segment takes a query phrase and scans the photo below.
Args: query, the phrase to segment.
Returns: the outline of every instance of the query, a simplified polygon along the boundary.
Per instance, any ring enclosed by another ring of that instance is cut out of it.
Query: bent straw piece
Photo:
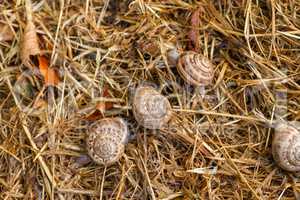
[[[47,176],[50,182],[52,183],[53,187],[57,187],[55,186],[57,185],[49,169],[42,156],[41,154],[38,158],[37,156],[38,162],[39,160],[41,167],[42,165],[42,168]],[[36,152],[39,152],[39,150],[36,145],[27,126],[27,122],[24,120],[22,120],[22,126],[27,137],[30,143],[34,150],[36,150]]]

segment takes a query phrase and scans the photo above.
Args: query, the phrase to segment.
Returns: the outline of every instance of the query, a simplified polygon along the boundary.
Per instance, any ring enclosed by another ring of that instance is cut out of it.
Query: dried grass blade
[[[53,188],[55,188],[57,184],[53,177],[53,176],[49,168],[43,158],[41,154],[37,159],[38,159],[40,165],[47,177],[49,182],[51,182]],[[25,119],[23,120],[22,121],[22,126],[25,133],[33,149],[37,152],[40,150],[37,147],[27,126],[27,123]],[[45,180],[45,183],[47,183],[47,180]],[[50,191],[49,189],[48,193]]]

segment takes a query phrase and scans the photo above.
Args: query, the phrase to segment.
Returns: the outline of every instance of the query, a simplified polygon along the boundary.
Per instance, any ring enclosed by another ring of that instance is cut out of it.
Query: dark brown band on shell
[[[196,86],[207,85],[211,84],[214,76],[214,66],[210,60],[204,56],[200,54],[198,54],[194,52],[187,52],[181,56],[178,62],[177,67],[179,73],[184,80],[188,83],[192,84]]]

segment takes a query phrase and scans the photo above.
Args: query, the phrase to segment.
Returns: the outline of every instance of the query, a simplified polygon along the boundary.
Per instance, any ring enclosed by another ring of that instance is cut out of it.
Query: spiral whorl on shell
[[[214,65],[209,59],[202,55],[194,52],[187,52],[180,57],[178,61],[177,68],[180,75],[186,82],[196,86],[203,86],[211,84],[212,81],[214,76]]]
[[[297,129],[297,128],[291,125],[285,124],[281,124],[275,129],[275,133],[272,144],[272,152],[274,159],[281,168],[285,170],[293,172],[300,171],[300,133]]]
[[[114,163],[118,161],[121,156],[123,155],[126,141],[129,133],[126,123],[120,118],[106,118],[96,122],[91,126],[89,134],[87,140],[87,149],[90,156],[96,163],[105,165],[109,165]]]
[[[142,87],[138,87],[135,93],[133,100],[133,113],[138,123],[142,126],[149,129],[159,129],[169,121],[172,115],[171,106],[167,98],[162,95],[153,88],[154,87],[148,86],[140,86]]]

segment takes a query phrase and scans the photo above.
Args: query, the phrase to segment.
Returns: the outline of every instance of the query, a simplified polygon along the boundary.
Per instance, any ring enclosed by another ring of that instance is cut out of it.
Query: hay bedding
[[[21,63],[20,48],[30,9],[25,9],[26,2],[2,0],[0,6],[0,104],[1,108],[0,123],[0,199],[7,199],[279,199],[299,199],[299,186],[297,175],[282,170],[274,163],[270,149],[273,133],[271,122],[280,119],[295,121],[299,120],[299,87],[298,80],[299,66],[300,2],[295,0],[287,1],[255,1],[247,0],[192,1],[170,0],[102,1],[98,0],[80,1],[32,1],[32,20],[36,28],[40,52],[50,63],[49,71],[55,69],[60,83],[54,87],[45,85],[45,79],[36,66],[36,52],[30,56],[32,69]],[[127,120],[132,134],[124,156],[117,164],[107,167],[96,165],[87,156],[84,142],[87,124],[104,116],[120,116]],[[135,87],[142,82],[154,84],[170,101],[175,114],[168,127],[160,131],[148,131],[138,126],[133,117],[131,107],[131,97]],[[201,97],[199,89],[184,83],[173,66],[166,61],[166,44],[176,45],[182,52],[193,50],[210,57],[216,66],[214,84],[206,88],[207,96]]]

